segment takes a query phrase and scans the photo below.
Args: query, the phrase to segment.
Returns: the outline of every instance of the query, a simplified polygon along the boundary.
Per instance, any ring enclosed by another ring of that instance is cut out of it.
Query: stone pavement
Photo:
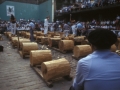
[[[71,85],[73,81],[67,81],[64,79],[63,79],[59,81],[55,80],[53,85],[55,85],[51,88],[47,87],[45,83],[43,81],[33,70],[30,66],[30,63],[29,58],[25,59],[22,59],[18,53],[17,49],[13,49],[13,47],[11,45],[9,40],[4,36],[3,35],[4,40],[2,41],[0,41],[0,45],[3,45],[4,47],[4,52],[0,52],[0,90],[69,90],[69,88]],[[56,51],[52,50],[53,59],[61,58],[64,57],[70,62],[71,68],[71,76],[73,77],[75,76],[75,72],[77,63],[77,60],[72,59],[71,54],[72,56],[72,53],[64,54],[62,54]],[[47,49],[46,46],[42,45],[39,44],[40,49]]]

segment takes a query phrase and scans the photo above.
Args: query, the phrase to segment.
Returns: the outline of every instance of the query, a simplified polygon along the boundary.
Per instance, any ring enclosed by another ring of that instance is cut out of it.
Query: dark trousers
[[[79,29],[77,29],[77,36],[81,36],[81,30]]]
[[[34,36],[33,29],[30,29],[30,41],[33,42],[34,42]]]

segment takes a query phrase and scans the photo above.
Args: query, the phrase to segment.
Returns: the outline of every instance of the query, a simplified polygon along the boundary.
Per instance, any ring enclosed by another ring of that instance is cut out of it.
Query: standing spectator
[[[79,22],[78,21],[77,28],[77,36],[81,36],[82,32],[83,28],[84,29],[83,25]]]
[[[11,31],[12,35],[15,35],[16,33],[16,19],[12,13],[11,16],[10,20],[11,24]]]
[[[34,34],[33,36],[34,32],[35,24],[30,20],[29,19],[30,24],[29,22],[30,30],[30,38],[31,42],[34,42]]]
[[[70,27],[66,22],[63,27],[63,31],[65,36],[67,37],[69,33],[70,29]]]
[[[48,26],[49,21],[48,23],[49,17],[46,17],[46,19],[44,19],[44,35],[47,35],[48,31],[48,28],[49,24]]]
[[[72,29],[72,33],[75,37],[77,33],[77,27],[75,23],[75,21],[71,27]]]

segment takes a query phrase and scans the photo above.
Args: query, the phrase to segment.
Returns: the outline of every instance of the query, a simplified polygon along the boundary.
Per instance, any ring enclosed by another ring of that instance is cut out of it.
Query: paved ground
[[[18,53],[17,49],[13,49],[11,45],[9,40],[4,36],[3,35],[4,40],[2,41],[0,41],[0,45],[3,45],[4,47],[4,52],[0,52],[0,90],[68,90],[72,83],[72,81],[67,81],[63,79],[59,81],[54,81],[54,86],[51,88],[47,87],[46,85],[38,75],[34,72],[30,66],[29,58],[25,59],[22,59]],[[77,61],[71,58],[72,53],[64,54],[62,54],[56,51],[52,50],[53,59],[61,58],[64,57],[70,62],[71,66],[71,76],[75,77],[75,72]],[[42,45],[39,45],[40,49],[46,49],[46,46]]]

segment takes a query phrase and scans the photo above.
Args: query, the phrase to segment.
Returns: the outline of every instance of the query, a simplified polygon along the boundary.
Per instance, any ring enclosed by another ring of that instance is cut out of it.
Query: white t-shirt
[[[48,26],[48,20],[46,19],[44,19],[44,26]]]

